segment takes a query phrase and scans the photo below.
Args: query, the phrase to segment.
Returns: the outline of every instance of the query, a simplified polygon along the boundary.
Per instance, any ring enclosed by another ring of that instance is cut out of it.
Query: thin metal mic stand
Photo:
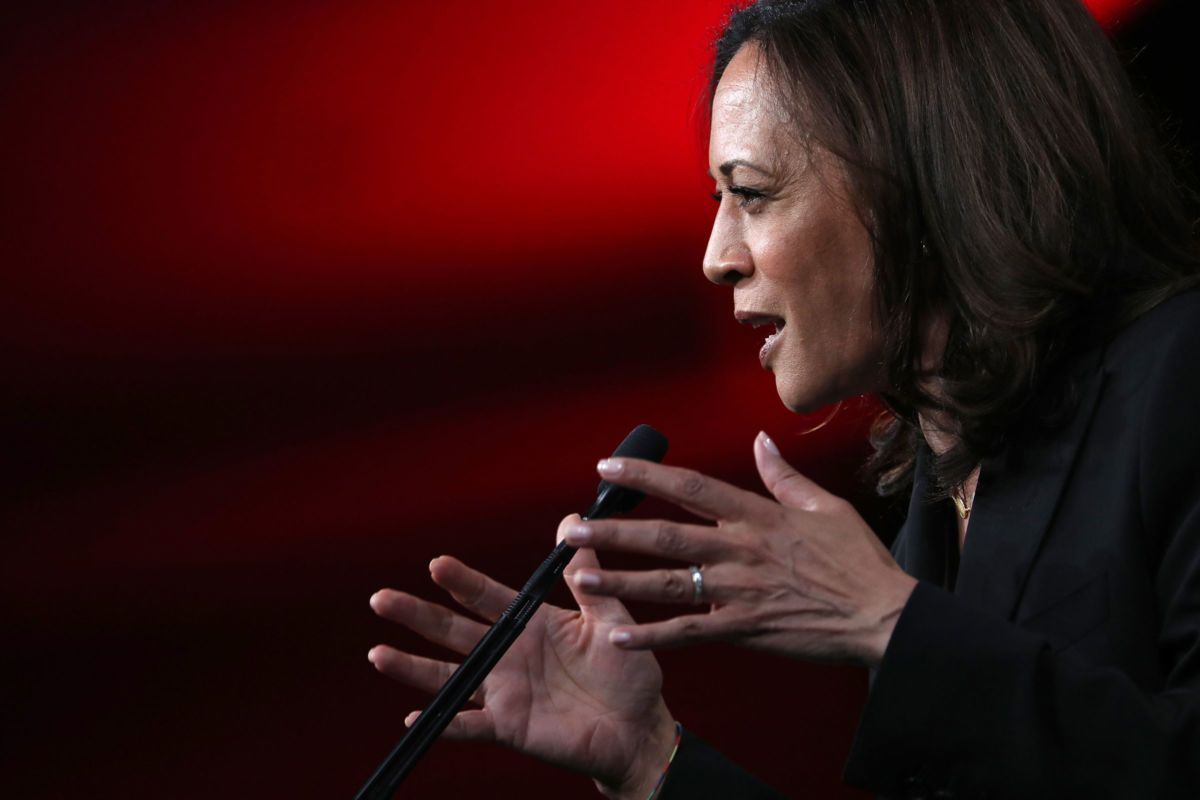
[[[395,747],[355,796],[354,800],[390,800],[403,781],[521,633],[529,620],[542,603],[577,550],[564,541],[559,544],[532,575],[516,598],[474,647]],[[667,439],[649,425],[638,425],[614,452],[614,457],[634,457],[661,462],[667,448]],[[601,481],[596,500],[582,519],[599,519],[631,510],[644,498],[643,494]]]

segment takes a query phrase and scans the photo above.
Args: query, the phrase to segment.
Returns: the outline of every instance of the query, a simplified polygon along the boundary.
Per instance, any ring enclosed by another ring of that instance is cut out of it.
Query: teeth
[[[765,325],[772,325],[776,328],[776,332],[782,329],[786,323],[780,319],[763,319],[752,323],[751,327],[756,329]]]
[[[776,332],[768,335],[765,340],[764,346],[770,347],[780,334],[777,330]]]

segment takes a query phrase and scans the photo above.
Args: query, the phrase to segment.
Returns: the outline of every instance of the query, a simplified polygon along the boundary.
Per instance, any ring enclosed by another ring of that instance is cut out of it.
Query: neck
[[[937,412],[918,412],[918,420],[924,439],[935,454],[941,455],[949,451],[957,442],[956,437],[946,431],[942,416]]]
[[[946,431],[946,426],[939,421],[937,413],[920,413],[918,417],[923,436],[934,454],[940,455],[950,450],[957,442],[956,437]],[[957,488],[954,493],[962,507],[958,511],[960,518],[958,522],[960,549],[964,539],[980,471],[978,464]]]

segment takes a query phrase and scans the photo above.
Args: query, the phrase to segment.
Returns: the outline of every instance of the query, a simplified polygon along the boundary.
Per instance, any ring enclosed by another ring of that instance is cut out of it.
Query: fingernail
[[[368,652],[367,657],[369,662],[373,664],[376,662],[376,654],[377,648],[371,648]]]
[[[588,542],[592,536],[592,529],[588,526],[584,524],[577,524],[570,527],[567,531],[565,537],[570,544],[579,544]]]
[[[428,565],[428,569],[432,572],[433,568],[433,564],[436,562],[437,558],[436,557],[430,561]]]
[[[623,463],[610,459],[603,459],[598,462],[597,467],[599,473],[606,476],[615,476],[620,474],[623,469]]]
[[[779,449],[770,437],[764,432],[760,432],[759,435],[763,444],[768,451],[777,456],[781,456]]]
[[[631,640],[631,635],[627,631],[617,630],[610,631],[609,638],[611,644],[628,644]]]
[[[601,579],[596,574],[589,572],[580,572],[575,574],[575,582],[577,586],[584,587],[593,587],[599,585]]]
[[[420,711],[413,711],[405,717],[404,723],[406,727],[410,727],[416,720],[420,715]]]

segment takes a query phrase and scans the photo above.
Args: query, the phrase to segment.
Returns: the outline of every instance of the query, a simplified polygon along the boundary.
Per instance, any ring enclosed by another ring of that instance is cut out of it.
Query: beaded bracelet
[[[675,724],[676,728],[676,740],[666,766],[655,786],[646,800],[652,800],[658,792],[664,781],[680,744],[682,736],[682,727],[678,720]]]

